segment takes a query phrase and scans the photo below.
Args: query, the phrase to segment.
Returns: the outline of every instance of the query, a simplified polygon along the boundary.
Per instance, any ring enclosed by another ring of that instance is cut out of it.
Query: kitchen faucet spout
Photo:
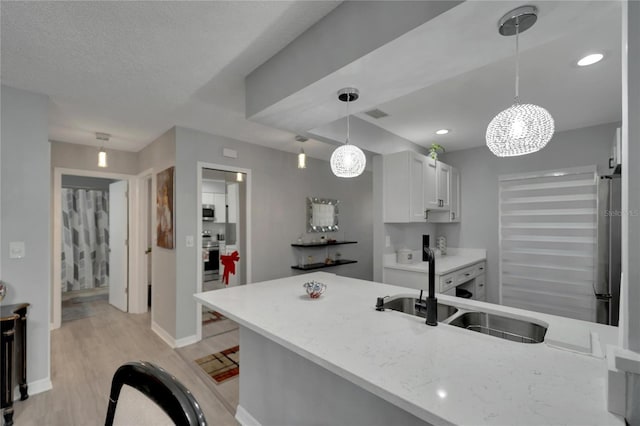
[[[429,264],[428,279],[428,296],[426,302],[426,324],[432,326],[437,326],[437,299],[435,296],[435,253],[428,247],[423,247],[425,253]]]

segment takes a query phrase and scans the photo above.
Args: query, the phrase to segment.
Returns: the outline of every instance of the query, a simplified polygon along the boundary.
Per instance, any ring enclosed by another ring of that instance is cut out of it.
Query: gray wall
[[[50,173],[50,148],[48,140],[48,96],[2,86],[1,109],[1,151],[0,225],[2,230],[0,245],[0,278],[8,287],[8,294],[3,303],[8,304],[26,302],[31,303],[28,322],[28,382],[44,381],[36,386],[41,390],[48,385],[50,374],[50,335],[49,331],[51,280],[51,268]],[[24,259],[9,259],[8,249],[10,241],[23,241],[26,247]]]
[[[447,245],[451,247],[474,248],[487,248],[487,291],[488,301],[497,303],[499,286],[498,255],[498,176],[505,174],[518,173],[597,164],[599,173],[608,174],[608,159],[617,123],[596,126],[556,133],[547,146],[539,152],[520,157],[500,158],[493,155],[486,147],[482,147],[452,152],[442,156],[442,161],[459,169],[461,178],[462,209],[461,224],[438,224],[437,234],[447,236]]]
[[[108,161],[108,168],[101,168],[97,166],[98,153],[99,149],[94,147],[55,141],[51,141],[51,165],[52,171],[55,167],[94,171],[134,175],[138,173],[138,153],[132,152],[107,149]]]
[[[152,202],[152,236],[153,240],[152,249],[152,305],[153,321],[166,332],[172,336],[176,337],[176,296],[177,292],[176,277],[176,249],[172,250],[156,246],[155,223],[156,218],[155,203],[155,183],[156,175],[167,168],[175,165],[176,151],[176,142],[175,129],[172,128],[139,152],[140,172],[153,169]],[[174,209],[174,223],[177,223],[176,211]],[[178,201],[174,200],[176,206]]]
[[[176,207],[177,227],[176,232],[177,280],[179,285],[176,303],[177,315],[177,339],[195,334],[194,311],[196,306],[192,296],[196,289],[196,273],[200,248],[186,248],[184,242],[187,235],[196,235],[197,199],[200,195],[196,193],[197,161],[251,169],[251,213],[252,281],[256,282],[292,275],[291,265],[295,264],[297,256],[290,244],[296,241],[299,235],[305,232],[305,201],[307,196],[340,199],[340,232],[328,236],[358,240],[358,245],[347,245],[340,248],[344,258],[355,258],[359,263],[328,270],[342,275],[365,279],[372,279],[372,175],[368,172],[354,179],[340,179],[333,176],[327,162],[308,158],[306,169],[298,170],[296,155],[185,128],[176,128]],[[223,147],[235,149],[238,153],[237,160],[221,156]]]

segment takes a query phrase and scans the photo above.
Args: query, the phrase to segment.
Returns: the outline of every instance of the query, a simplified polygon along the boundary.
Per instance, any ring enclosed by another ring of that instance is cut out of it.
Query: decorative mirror
[[[339,230],[338,223],[338,206],[339,200],[331,199],[324,199],[312,197],[307,197],[307,232],[334,232]]]

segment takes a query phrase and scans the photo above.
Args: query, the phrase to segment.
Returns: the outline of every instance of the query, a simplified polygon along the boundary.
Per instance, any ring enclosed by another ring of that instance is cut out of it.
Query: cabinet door
[[[474,299],[482,301],[486,301],[486,287],[485,274],[480,274],[482,275],[478,275],[475,279],[475,286]]]
[[[451,188],[450,190],[451,172],[451,167],[444,163],[438,161],[436,166],[437,174],[437,197],[439,200],[439,207],[443,209],[450,209]]]
[[[460,175],[458,170],[452,167],[451,166],[450,179],[450,222],[459,222],[461,217],[461,204],[460,181]]]
[[[225,194],[213,194],[213,199],[215,208],[215,212],[216,222],[226,222],[226,198]]]
[[[209,192],[203,192],[202,195],[202,204],[205,205],[213,205],[214,203],[214,194]]]
[[[239,187],[237,183],[231,183],[227,185],[227,195],[228,215],[227,219],[228,223],[238,223],[238,212],[239,208],[238,203],[238,193]]]
[[[427,156],[425,163],[424,196],[424,204],[426,210],[437,210],[441,209],[438,194],[438,182],[437,161]]]
[[[424,193],[423,187],[425,180],[424,174],[426,157],[410,151],[406,151],[383,156],[383,219],[385,223],[394,223],[421,222],[425,220]]]
[[[412,153],[410,157],[410,204],[411,222],[424,222],[425,220],[424,193],[425,175],[425,167],[426,157],[418,154]]]

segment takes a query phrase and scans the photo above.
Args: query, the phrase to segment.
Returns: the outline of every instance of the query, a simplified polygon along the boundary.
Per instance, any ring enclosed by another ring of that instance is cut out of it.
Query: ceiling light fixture
[[[107,167],[107,154],[105,148],[101,146],[99,151],[98,158],[98,167],[105,168]],[[96,135],[96,139],[100,141],[101,141],[102,146],[103,144],[109,141],[110,137],[110,135],[105,133],[101,133],[97,132]]]
[[[604,55],[600,53],[593,53],[595,54],[590,54],[580,59],[577,63],[577,65],[582,67],[584,66],[588,66],[596,63],[600,61],[604,58]]]
[[[297,164],[298,169],[305,169],[306,167],[306,155],[301,145],[300,151],[298,155],[298,159]],[[308,140],[309,139],[305,137],[300,135],[297,135],[294,139],[302,144]]]
[[[441,129],[434,132],[438,135],[444,135],[449,133],[451,131],[448,129]]]
[[[361,149],[354,145],[349,144],[350,130],[350,125],[349,104],[359,98],[359,90],[355,88],[345,88],[338,91],[338,99],[347,103],[347,130],[346,143],[335,149],[331,156],[330,163],[332,171],[336,177],[350,178],[359,176],[364,171],[366,164],[366,159],[365,155]]]
[[[554,135],[554,120],[547,110],[539,106],[531,104],[520,104],[519,99],[519,34],[525,31],[535,24],[537,17],[537,9],[533,6],[523,6],[509,12],[499,20],[499,34],[506,36],[516,35],[516,61],[515,98],[513,106],[497,114],[489,124],[486,133],[486,143],[489,148],[496,156],[505,157],[524,155],[535,152],[543,148]]]

